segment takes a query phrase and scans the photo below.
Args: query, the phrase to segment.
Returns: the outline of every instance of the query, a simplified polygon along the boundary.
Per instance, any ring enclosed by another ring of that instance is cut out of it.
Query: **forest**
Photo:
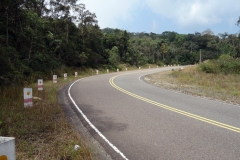
[[[92,68],[115,69],[121,64],[126,64],[135,66],[139,66],[147,64],[168,65],[178,64],[182,65],[195,64],[206,60],[217,59],[224,54],[228,55],[234,59],[240,59],[240,34],[234,34],[222,33],[215,35],[209,28],[204,31],[186,34],[180,34],[173,31],[166,31],[162,33],[135,33],[124,30],[109,28],[101,29],[98,25],[97,16],[86,8],[84,4],[77,3],[77,0],[1,0],[0,7],[0,86],[7,85],[22,84],[26,82],[36,81],[37,78],[42,77],[50,79],[53,73],[63,66],[75,68]]]

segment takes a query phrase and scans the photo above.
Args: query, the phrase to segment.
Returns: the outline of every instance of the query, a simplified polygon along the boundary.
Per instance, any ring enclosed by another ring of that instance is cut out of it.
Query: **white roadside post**
[[[57,75],[53,75],[53,83],[57,83]]]
[[[142,67],[139,67],[139,71],[141,68]]]
[[[107,73],[109,73],[109,69],[107,69]]]
[[[119,69],[117,67],[117,72],[119,72]]]
[[[96,70],[96,74],[100,73],[98,72],[100,71]]]
[[[75,151],[79,149],[81,147],[79,145],[75,145],[74,148]]]
[[[16,160],[15,142],[15,138],[11,137],[0,137],[0,160]]]
[[[43,89],[43,79],[38,79],[38,91],[42,91]]]
[[[64,73],[64,80],[68,79],[67,78],[67,73]]]
[[[25,109],[27,107],[32,107],[33,106],[32,95],[32,88],[25,88],[23,89],[24,97],[24,105]]]
[[[78,72],[75,72],[75,77],[79,76],[78,75]]]
[[[128,69],[129,68],[126,68],[126,72]]]

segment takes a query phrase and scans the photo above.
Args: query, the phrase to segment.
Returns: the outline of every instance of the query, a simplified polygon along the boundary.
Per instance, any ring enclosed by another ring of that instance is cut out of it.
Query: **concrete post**
[[[15,145],[15,138],[11,137],[0,137],[0,160],[2,157],[2,159],[6,158],[5,159],[7,158],[7,160],[16,160]]]

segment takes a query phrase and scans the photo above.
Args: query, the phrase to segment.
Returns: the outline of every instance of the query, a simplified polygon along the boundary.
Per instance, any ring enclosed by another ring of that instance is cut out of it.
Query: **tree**
[[[240,16],[238,21],[237,22],[238,27],[240,24]]]
[[[124,63],[126,60],[126,53],[128,49],[128,44],[129,36],[126,30],[124,30],[121,34],[121,35],[118,42],[119,42],[118,46],[120,54],[120,57]]]
[[[163,60],[164,61],[165,54],[167,53],[167,48],[165,44],[163,43],[162,42],[160,49],[160,53],[162,54]]]
[[[118,66],[120,62],[119,51],[117,47],[115,46],[110,50],[106,50],[106,51],[109,55],[108,61],[110,62],[108,63],[114,67],[118,67]]]
[[[214,35],[213,31],[210,29],[205,29],[207,30],[203,31],[201,35]]]

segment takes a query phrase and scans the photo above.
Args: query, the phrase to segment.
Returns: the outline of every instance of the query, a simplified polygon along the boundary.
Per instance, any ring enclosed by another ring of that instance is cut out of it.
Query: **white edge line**
[[[111,148],[116,152],[121,155],[123,159],[128,160],[124,154],[115,146],[97,129],[90,121],[87,117],[78,106],[75,102],[71,96],[71,95],[70,91],[72,86],[77,82],[83,79],[78,79],[80,80],[77,80],[71,84],[68,90],[68,95],[74,105],[78,111],[84,118],[87,122],[92,128],[93,129],[94,129],[103,140],[108,143]]]
[[[145,75],[141,76],[140,75],[139,80],[140,82],[144,82],[140,79]]]

